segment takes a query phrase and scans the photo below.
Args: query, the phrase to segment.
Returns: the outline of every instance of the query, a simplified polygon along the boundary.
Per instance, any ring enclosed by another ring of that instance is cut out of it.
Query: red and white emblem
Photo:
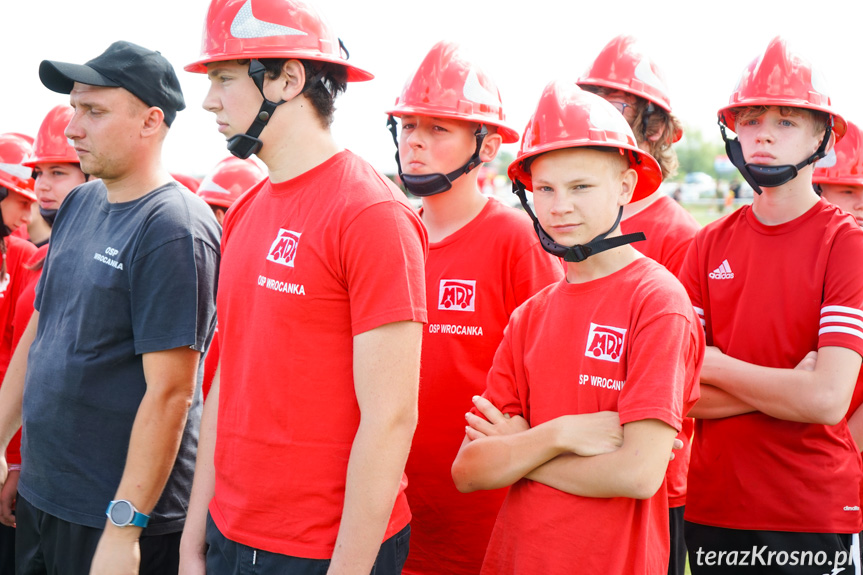
[[[620,328],[595,324],[591,323],[586,347],[585,356],[597,359],[619,363],[622,353],[627,329]]]
[[[270,247],[268,255],[266,259],[275,263],[291,267],[294,267],[294,261],[296,257],[301,233],[290,231],[291,230],[280,229],[277,237]]]
[[[442,279],[440,283],[438,309],[444,310],[467,311],[473,312],[475,309],[475,296],[476,280]]]

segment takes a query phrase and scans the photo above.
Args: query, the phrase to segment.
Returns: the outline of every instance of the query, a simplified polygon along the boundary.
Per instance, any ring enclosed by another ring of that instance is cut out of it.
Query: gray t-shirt
[[[37,335],[29,354],[23,407],[22,468],[18,492],[39,510],[73,523],[100,528],[105,525],[107,504],[114,498],[125,464],[133,422],[146,388],[141,354],[189,346],[204,353],[211,340],[215,326],[215,294],[219,263],[220,229],[209,207],[202,200],[172,182],[139,199],[123,203],[109,203],[101,180],[78,186],[63,202],[55,222],[44,270],[36,291],[35,308],[40,312]],[[152,535],[179,531],[183,527],[193,473],[201,411],[202,357],[196,391],[174,468],[145,533]]]

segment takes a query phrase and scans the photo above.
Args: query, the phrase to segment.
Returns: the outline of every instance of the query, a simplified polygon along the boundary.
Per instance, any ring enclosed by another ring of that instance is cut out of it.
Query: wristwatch
[[[116,500],[110,502],[106,512],[106,514],[111,522],[118,527],[126,527],[130,525],[143,528],[147,526],[149,520],[149,516],[139,512],[129,500]]]

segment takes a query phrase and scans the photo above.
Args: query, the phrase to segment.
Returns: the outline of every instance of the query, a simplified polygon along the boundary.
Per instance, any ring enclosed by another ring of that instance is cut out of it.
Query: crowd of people
[[[396,152],[399,184],[422,205],[414,211],[399,187],[333,138],[335,100],[352,84],[374,76],[352,64],[338,35],[307,0],[211,0],[201,52],[184,70],[205,75],[210,85],[202,106],[213,114],[230,153],[202,181],[165,171],[160,154],[173,122],[186,105],[173,65],[153,49],[120,40],[83,65],[45,59],[38,69],[43,86],[70,99],[47,113],[36,136],[0,133],[0,454],[0,572],[26,574],[536,574],[592,573],[671,575],[722,573],[861,573],[863,402],[863,274],[853,262],[863,261],[863,135],[832,103],[811,63],[778,36],[748,64],[718,118],[728,157],[756,194],[753,202],[704,227],[659,188],[679,167],[673,146],[684,134],[661,70],[631,35],[612,38],[576,83],[549,82],[522,134],[510,126],[496,82],[454,42],[440,41],[429,50],[386,113]],[[484,195],[478,170],[508,143],[520,143],[508,173],[523,210]]]

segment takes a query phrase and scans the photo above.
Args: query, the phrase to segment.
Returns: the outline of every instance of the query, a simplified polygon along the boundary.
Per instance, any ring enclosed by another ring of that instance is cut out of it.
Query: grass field
[[[719,209],[725,209],[723,205],[718,205],[715,203],[705,203],[700,202],[696,203],[685,203],[681,205],[694,216],[697,221],[703,226],[730,212],[727,211],[720,213]],[[735,210],[742,206],[751,202],[751,200],[737,200],[731,210]]]

